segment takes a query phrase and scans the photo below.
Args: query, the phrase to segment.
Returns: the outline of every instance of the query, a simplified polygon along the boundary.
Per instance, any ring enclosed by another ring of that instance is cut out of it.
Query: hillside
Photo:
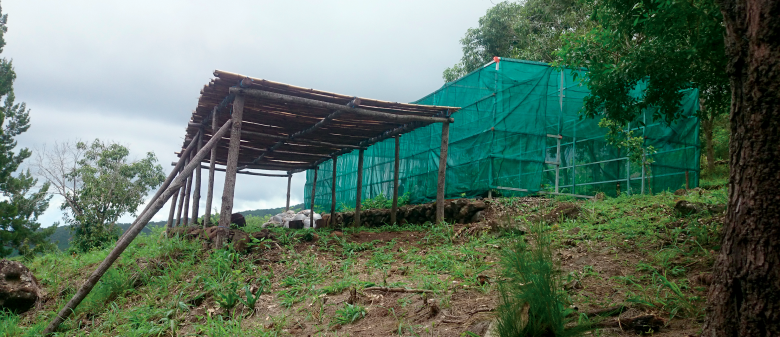
[[[56,243],[58,248],[63,251],[67,250],[72,236],[68,227],[66,226],[61,226],[48,238],[51,242]],[[284,211],[285,207],[278,207],[280,208],[250,210],[237,212],[247,216],[254,216],[263,218],[270,215],[272,216]],[[167,221],[158,221],[156,222],[150,222],[142,231],[142,233],[150,234],[154,228],[160,227],[164,227]],[[119,223],[118,225],[123,232],[127,230],[131,224],[129,223]],[[292,210],[298,211],[303,209],[303,204],[291,205]]]
[[[711,269],[719,239],[727,191],[721,185],[679,193],[664,193],[653,196],[624,196],[597,201],[560,198],[498,198],[488,200],[487,220],[472,224],[413,224],[375,228],[346,228],[340,233],[327,228],[301,232],[275,227],[247,251],[204,251],[200,242],[179,239],[161,240],[156,234],[139,236],[62,327],[62,336],[168,335],[247,336],[482,336],[500,311],[501,285],[514,285],[520,293],[535,283],[519,282],[507,270],[526,243],[546,242],[555,269],[553,286],[565,302],[561,316],[573,312],[568,321],[587,316],[600,336],[636,336],[628,322],[637,317],[652,317],[651,325],[638,327],[658,329],[653,336],[685,336],[699,333]],[[0,317],[0,335],[21,336],[38,334],[108,251],[104,250],[81,255],[49,254],[27,263],[49,295],[39,308],[20,316],[9,314]],[[689,203],[698,207],[681,210],[675,206]],[[247,232],[261,231],[255,226],[247,226]]]

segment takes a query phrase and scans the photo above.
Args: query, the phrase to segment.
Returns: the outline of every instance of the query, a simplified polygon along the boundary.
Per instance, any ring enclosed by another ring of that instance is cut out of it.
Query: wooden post
[[[399,173],[400,159],[400,136],[395,136],[395,148],[394,167],[393,190],[393,199],[392,203],[391,216],[390,220],[391,224],[396,224],[397,220],[398,198]]]
[[[290,209],[290,195],[291,183],[292,173],[288,172],[288,181],[287,188],[286,203],[286,207],[285,212],[289,211]]]
[[[192,173],[188,178],[186,184],[184,206],[183,210],[184,212],[183,221],[182,226],[186,227],[189,223],[189,215],[190,209],[189,205],[190,203],[193,178]],[[190,160],[191,162],[191,157]]]
[[[167,236],[169,233],[174,224],[174,219],[176,208],[176,202],[177,202],[180,189],[177,189],[171,200],[171,205],[169,213],[169,217],[167,222],[165,231]],[[180,168],[176,174],[180,173],[181,169]],[[153,203],[153,200],[149,201]],[[173,169],[176,170],[176,168]]]
[[[175,227],[179,226],[181,224],[185,195],[185,191],[186,181],[185,179],[185,183],[180,187],[180,191],[178,194],[179,198],[178,203],[178,208],[177,213],[176,222],[174,226]],[[185,161],[185,165],[189,165],[189,159],[188,157]],[[188,177],[183,178],[187,179]]]
[[[449,137],[449,123],[442,123],[442,132],[439,167],[438,174],[436,214],[436,222],[441,224],[444,220],[444,204],[445,200],[446,184],[445,180],[446,176],[447,156]]]
[[[685,186],[686,190],[690,189],[689,180],[689,172],[687,169],[685,172]]]
[[[183,184],[186,177],[191,174],[197,164],[205,158],[206,152],[216,145],[217,142],[212,139],[195,157],[195,163],[189,163],[183,168],[181,173],[172,180],[165,189],[157,190],[156,197],[142,213],[125,233],[117,242],[115,247],[99,265],[95,271],[91,274],[65,306],[56,314],[51,322],[43,332],[43,335],[51,335],[57,328],[75,309],[94,287],[103,275],[119,257],[121,254],[148,223],[151,219]],[[228,121],[217,133],[220,137],[227,133],[233,121]]]
[[[195,175],[194,188],[192,202],[192,222],[194,225],[198,225],[198,221],[199,205],[201,196],[200,192],[202,183],[201,180],[201,165],[198,165],[195,171]],[[198,141],[197,150],[200,151],[202,147],[203,132],[201,127],[200,135],[198,137]]]
[[[313,170],[314,174],[312,186],[312,191],[310,209],[310,228],[314,228],[314,209],[316,194],[316,187],[317,179],[318,167],[315,166]]]
[[[337,157],[335,156],[333,157],[332,174],[332,180],[331,203],[331,209],[330,214],[329,223],[332,227],[335,226],[335,220],[336,198],[337,174]]]
[[[205,228],[207,224],[211,225],[211,215],[213,195],[213,188],[215,176],[216,147],[212,147],[210,154],[209,177],[207,191],[207,196],[204,215],[204,222],[203,227]],[[212,131],[216,130],[217,126],[217,108],[215,107],[212,113]]]
[[[362,185],[362,180],[364,156],[364,149],[361,148],[359,151],[358,165],[357,172],[357,179],[356,202],[354,220],[354,226],[359,227],[361,222],[360,215],[361,207]]]
[[[239,152],[240,141],[244,102],[244,96],[238,94],[233,101],[232,124],[226,169],[220,216],[219,226],[225,227],[229,227],[231,219],[236,179],[236,175]]]

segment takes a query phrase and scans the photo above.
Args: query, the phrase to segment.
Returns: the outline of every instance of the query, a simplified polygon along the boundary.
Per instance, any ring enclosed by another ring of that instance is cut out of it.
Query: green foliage
[[[485,15],[479,19],[479,27],[468,29],[461,41],[463,55],[460,62],[444,71],[443,77],[447,83],[461,77],[491,61],[494,56],[516,58],[535,61],[550,62],[557,60],[555,52],[561,45],[560,35],[564,32],[582,29],[587,23],[586,18],[587,7],[577,0],[529,0],[520,2],[504,1],[489,9]]]
[[[15,251],[28,258],[54,247],[46,240],[54,231],[56,226],[41,230],[37,219],[48,207],[51,196],[47,196],[49,184],[45,182],[38,191],[33,190],[37,183],[28,170],[20,172],[14,176],[22,162],[33,154],[28,148],[16,149],[17,144],[16,137],[29,129],[30,125],[29,111],[24,103],[16,103],[13,85],[16,75],[11,61],[0,57],[0,99],[4,102],[0,106],[0,162],[0,189],[3,199],[0,203],[0,258],[11,255]],[[0,12],[0,54],[5,45],[4,34],[7,30],[7,15]]]
[[[238,282],[231,282],[226,286],[216,284],[212,286],[212,291],[215,297],[216,302],[218,303],[220,307],[229,310],[233,309],[239,302],[240,298],[238,291]]]
[[[599,126],[608,130],[605,136],[607,142],[620,149],[627,151],[629,160],[634,164],[648,166],[654,162],[652,156],[656,151],[652,145],[644,146],[644,140],[642,136],[634,136],[634,130],[628,131],[617,122],[608,118],[604,118],[599,121]]]
[[[55,144],[52,150],[46,151],[39,157],[37,165],[41,174],[54,186],[56,193],[65,199],[60,209],[66,211],[65,220],[74,235],[70,249],[76,252],[84,252],[94,249],[98,249],[116,240],[119,231],[115,223],[121,216],[128,213],[133,214],[144,201],[144,197],[148,191],[160,185],[165,177],[155,155],[150,152],[141,160],[129,161],[129,149],[117,143],[104,143],[97,139],[91,143],[79,142],[72,144]]]
[[[350,324],[365,317],[367,313],[366,309],[359,305],[353,305],[346,302],[343,308],[336,310],[335,315],[333,322],[334,324],[345,325]]]
[[[532,230],[535,241],[533,246],[529,247],[524,240],[519,240],[504,256],[502,260],[502,275],[507,281],[499,284],[500,301],[498,309],[498,324],[497,329],[501,337],[516,336],[577,336],[590,328],[586,325],[582,324],[569,325],[575,320],[566,317],[571,311],[566,308],[567,296],[561,285],[559,272],[552,262],[552,252],[550,235],[545,233],[542,225],[536,225]]]
[[[392,198],[389,198],[382,193],[381,193],[373,198],[364,199],[361,203],[361,207],[363,210],[374,209],[388,209],[392,207]],[[404,206],[409,204],[411,192],[407,192],[402,195],[398,197],[398,207]],[[339,210],[346,212],[354,211],[354,207],[343,203],[339,204]]]
[[[697,88],[704,103],[706,113],[715,114],[724,113],[729,102],[728,81],[725,71],[727,60],[725,55],[723,19],[719,8],[714,0],[695,0],[691,1],[671,0],[608,0],[604,1],[586,0],[584,5],[592,8],[591,20],[594,27],[587,31],[572,32],[563,35],[564,46],[558,52],[563,66],[589,68],[583,80],[592,92],[584,101],[584,115],[591,117],[604,115],[621,123],[631,121],[646,109],[652,108],[653,120],[664,120],[669,123],[680,117],[680,103],[684,89]],[[631,95],[639,83],[640,96]]]

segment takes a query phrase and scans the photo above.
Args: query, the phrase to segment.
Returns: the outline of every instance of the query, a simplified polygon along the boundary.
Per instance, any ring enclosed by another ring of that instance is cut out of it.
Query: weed
[[[350,324],[365,317],[367,313],[365,308],[361,306],[345,303],[345,306],[343,308],[336,310],[334,319],[333,323],[341,325],[345,325]]]

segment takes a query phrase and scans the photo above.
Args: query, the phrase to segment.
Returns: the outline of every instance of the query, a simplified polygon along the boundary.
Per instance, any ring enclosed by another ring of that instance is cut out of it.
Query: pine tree
[[[28,130],[30,126],[29,111],[24,103],[15,103],[13,84],[16,77],[11,61],[0,57],[0,98],[3,102],[0,106],[0,192],[2,196],[0,203],[0,257],[8,256],[16,250],[22,255],[28,256],[52,246],[47,239],[54,231],[56,227],[51,227],[41,230],[36,218],[47,209],[51,197],[46,195],[50,184],[44,183],[40,189],[34,191],[37,181],[28,170],[16,173],[23,161],[31,156],[31,150],[24,148],[14,151],[17,145],[15,137]],[[7,17],[0,7],[0,54],[5,46],[4,34],[7,30]]]

